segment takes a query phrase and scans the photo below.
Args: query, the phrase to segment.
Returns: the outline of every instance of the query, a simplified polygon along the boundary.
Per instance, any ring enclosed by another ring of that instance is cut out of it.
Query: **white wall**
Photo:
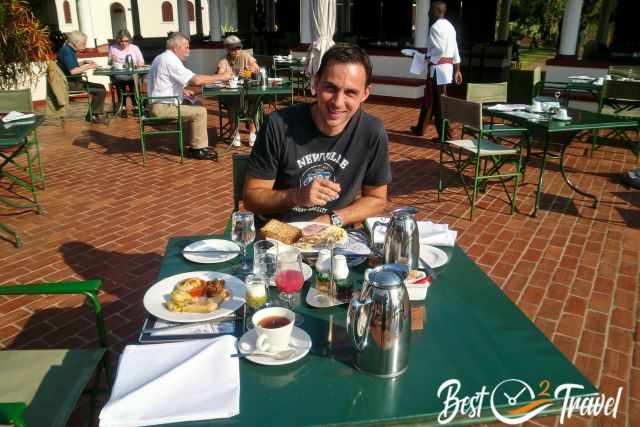
[[[60,31],[64,33],[76,30],[78,30],[79,26],[76,4],[76,0],[67,0],[69,1],[71,16],[71,24],[66,24],[64,19],[63,4],[64,0],[55,0],[57,17],[58,22]]]
[[[178,17],[177,0],[138,0],[138,4],[140,19],[141,32],[143,37],[166,37],[167,33],[171,31],[178,31]],[[162,10],[161,6],[164,1],[169,1],[173,7],[173,22],[162,22]],[[201,5],[203,9],[202,12],[203,32],[205,35],[209,34],[208,0],[202,0]],[[196,21],[194,20],[190,25],[191,34],[196,34]],[[195,8],[195,0],[189,0],[194,6],[196,17],[198,12]]]

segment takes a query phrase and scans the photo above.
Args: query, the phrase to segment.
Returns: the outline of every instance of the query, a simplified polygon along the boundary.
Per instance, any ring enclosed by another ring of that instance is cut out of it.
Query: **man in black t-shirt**
[[[357,47],[333,47],[325,53],[313,83],[317,96],[315,104],[299,104],[272,114],[260,131],[250,157],[243,199],[245,208],[258,215],[257,221],[259,225],[272,217],[285,221],[314,221],[342,225],[359,223],[368,217],[381,214],[385,210],[387,199],[387,187],[391,180],[387,135],[380,120],[362,111],[360,105],[369,97],[372,68],[367,53]]]

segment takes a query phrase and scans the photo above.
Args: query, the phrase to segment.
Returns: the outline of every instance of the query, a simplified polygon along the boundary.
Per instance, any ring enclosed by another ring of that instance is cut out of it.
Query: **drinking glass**
[[[275,277],[277,262],[278,243],[275,241],[265,240],[255,241],[253,248],[253,262],[254,260],[253,268],[253,272],[262,276],[267,282],[267,286],[275,286]]]
[[[252,266],[251,267],[247,261],[246,252],[247,247],[255,238],[254,214],[250,212],[241,212],[240,211],[232,213],[232,225],[231,236],[232,240],[240,245],[242,252],[242,264],[233,271],[237,273],[246,275],[251,272]]]
[[[246,275],[245,284],[246,291],[245,295],[246,303],[253,313],[262,308],[268,304],[268,289],[264,279],[258,275],[252,274]],[[249,329],[253,327],[248,321],[247,328]]]
[[[302,270],[302,261],[300,252],[295,249],[289,249],[280,251],[277,258],[277,266],[275,280],[277,288],[280,293],[280,297],[287,302],[289,309],[292,309],[291,304],[294,295],[301,290],[304,282],[304,278]],[[302,317],[296,314],[296,325],[302,324]]]

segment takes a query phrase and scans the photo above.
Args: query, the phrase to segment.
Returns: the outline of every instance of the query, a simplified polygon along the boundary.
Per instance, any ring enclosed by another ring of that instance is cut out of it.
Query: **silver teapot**
[[[386,264],[367,271],[361,292],[353,297],[350,303],[347,314],[347,331],[356,350],[356,365],[358,369],[376,376],[390,378],[401,374],[408,368],[411,328],[411,313],[408,293],[404,281],[409,270],[407,266],[402,264]]]
[[[375,222],[371,230],[372,240],[375,233],[375,229],[380,226],[387,227],[382,253],[384,263],[396,263],[409,265],[409,269],[415,269],[419,268],[420,247],[418,227],[415,217],[417,209],[413,207],[394,209],[389,223],[379,222]],[[371,246],[374,247],[373,241]]]

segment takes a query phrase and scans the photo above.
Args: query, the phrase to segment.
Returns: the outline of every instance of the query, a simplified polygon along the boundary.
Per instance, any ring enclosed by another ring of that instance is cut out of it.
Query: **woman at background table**
[[[254,57],[250,54],[242,50],[242,42],[236,35],[230,35],[224,39],[223,43],[227,53],[218,63],[217,74],[223,74],[230,71],[236,76],[243,78],[251,78],[251,75],[258,73],[260,69]],[[257,104],[257,96],[249,96],[247,100],[247,105],[245,113],[250,117],[254,118],[256,116]],[[225,104],[229,110],[232,117],[240,112],[240,103],[239,99],[234,98],[230,100],[225,100]],[[256,136],[256,124],[252,121],[248,123],[249,133],[249,145],[253,146]],[[234,138],[232,142],[233,146],[241,146],[239,130],[235,128]]]
[[[140,50],[137,46],[131,43],[131,33],[126,29],[121,29],[116,36],[116,43],[110,46],[108,54],[110,64],[120,64],[126,68],[125,60],[128,54],[132,57],[134,66],[139,67],[144,65],[144,59]],[[126,100],[126,93],[130,94],[133,110],[133,114],[137,116],[137,106],[135,97],[133,94],[135,90],[132,76],[115,76],[112,81],[118,89],[118,95],[123,94],[123,99],[121,100],[123,107],[121,113],[121,117],[127,117]]]

